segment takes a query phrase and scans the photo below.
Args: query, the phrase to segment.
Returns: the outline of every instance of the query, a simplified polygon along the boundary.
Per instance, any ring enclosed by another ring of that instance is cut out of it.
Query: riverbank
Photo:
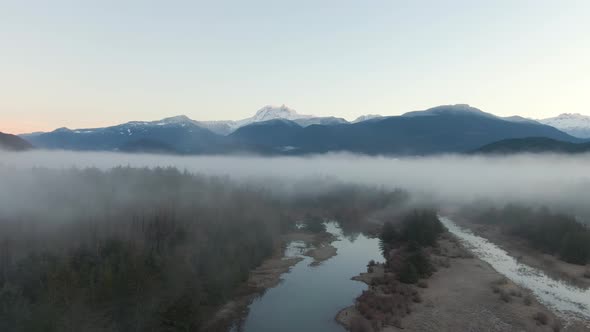
[[[577,287],[584,288],[590,288],[590,264],[585,266],[568,263],[553,255],[546,254],[531,248],[529,244],[524,240],[503,233],[500,227],[496,225],[490,225],[476,224],[458,216],[453,216],[453,220],[460,226],[470,230],[475,234],[491,241],[522,263],[541,270],[554,279],[562,280]]]
[[[282,245],[277,248],[273,256],[266,260],[258,267],[251,272],[249,278],[240,288],[235,298],[224,305],[211,320],[205,331],[228,331],[232,325],[239,325],[247,315],[249,305],[258,297],[264,294],[267,290],[280,284],[282,275],[290,271],[292,267],[304,259],[301,255],[310,257],[314,260],[309,265],[316,266],[336,255],[337,251],[331,243],[337,240],[336,236],[327,232],[314,233],[304,232],[291,232],[282,237]]]
[[[450,233],[445,233],[438,241],[438,248],[429,252],[437,270],[431,277],[414,285],[403,285],[396,294],[407,293],[412,300],[409,304],[397,295],[384,292],[382,286],[385,281],[396,277],[389,274],[379,265],[372,267],[370,272],[362,274],[355,279],[367,283],[376,298],[385,298],[397,301],[393,309],[404,312],[388,316],[378,312],[367,315],[361,315],[358,306],[349,307],[338,313],[336,320],[347,328],[360,331],[525,331],[556,331],[563,330],[558,318],[525,290],[504,278],[488,264],[476,258],[468,251]]]

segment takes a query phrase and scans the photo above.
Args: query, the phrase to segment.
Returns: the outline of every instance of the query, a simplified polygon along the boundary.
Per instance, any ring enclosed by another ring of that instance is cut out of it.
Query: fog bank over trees
[[[397,219],[407,211],[421,206],[434,208],[427,217],[434,220],[438,211],[472,204],[474,216],[497,204],[517,203],[532,207],[543,206],[588,220],[587,196],[590,192],[589,155],[575,157],[526,155],[505,157],[448,156],[400,159],[343,154],[306,157],[267,158],[248,156],[177,157],[157,155],[36,151],[19,153],[0,153],[0,331],[143,331],[147,330],[184,331],[224,330],[209,325],[208,319],[223,304],[241,291],[250,271],[281,248],[283,235],[294,229],[296,222],[332,219],[338,221],[346,233],[352,234],[361,228]],[[589,256],[570,255],[579,252],[577,242],[575,247],[549,248],[569,261],[586,262]],[[428,234],[414,231],[429,229],[417,220],[418,227],[402,229],[400,237],[414,240]],[[538,236],[518,228],[519,234],[536,244]],[[411,257],[417,267],[425,266],[419,255]],[[573,219],[566,217],[569,222],[547,224],[570,227]],[[569,239],[571,232],[564,232],[563,239]],[[503,218],[503,214],[494,214],[493,218]],[[432,227],[434,237],[440,231]]]
[[[251,271],[273,254],[279,254],[283,244],[282,235],[294,230],[298,220],[317,221],[317,226],[325,219],[338,220],[343,229],[352,231],[373,214],[403,206],[408,194],[402,191],[389,191],[362,185],[324,180],[319,191],[302,190],[312,182],[294,184],[281,195],[250,183],[242,183],[225,177],[196,175],[173,168],[146,168],[116,167],[105,170],[94,168],[51,169],[47,168],[22,169],[0,166],[0,322],[1,331],[223,331],[230,322],[223,319],[213,325],[209,320],[222,305],[237,294],[250,291],[246,281]]]
[[[282,157],[268,158],[252,156],[192,156],[188,157],[137,154],[42,151],[19,153],[0,153],[0,165],[19,169],[37,167],[56,168],[60,169],[94,167],[105,170],[117,166],[146,167],[173,167],[193,173],[222,176],[226,176],[239,181],[255,182],[270,189],[291,190],[319,190],[321,186],[316,179],[332,179],[361,184],[382,186],[386,188],[401,188],[410,192],[413,197],[422,201],[426,199],[445,205],[485,200],[495,204],[516,203],[545,205],[576,214],[590,215],[586,203],[590,193],[590,155],[567,156],[559,155],[521,155],[501,157],[469,156],[452,155],[435,157],[394,158],[361,156],[348,154],[338,154],[303,157]],[[9,202],[14,187],[1,186],[0,195],[7,197]],[[309,186],[289,186],[283,184],[298,183],[303,180],[311,181]],[[277,186],[280,181],[283,185]]]

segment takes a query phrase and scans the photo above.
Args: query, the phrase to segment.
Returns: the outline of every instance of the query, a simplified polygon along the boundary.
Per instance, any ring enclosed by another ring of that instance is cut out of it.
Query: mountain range
[[[0,131],[0,150],[19,151],[28,150],[34,148],[31,144],[25,140],[17,136],[9,134],[1,133]]]
[[[256,123],[280,119],[292,121],[304,127],[315,124],[325,125],[342,124],[348,123],[348,121],[342,118],[332,117],[318,117],[311,115],[307,115],[299,114],[294,110],[283,105],[279,107],[266,106],[256,112],[256,114],[252,117],[236,121],[231,120],[223,121],[201,121],[196,123],[202,127],[206,128],[215,133],[222,135],[226,135],[230,134],[239,128],[255,123]]]
[[[464,104],[439,106],[423,111],[408,112],[400,116],[387,116],[373,115],[363,116],[352,122],[336,117],[320,117],[300,114],[284,105],[277,107],[267,106],[259,110],[253,117],[236,121],[196,121],[184,116],[171,117],[156,121],[136,121],[110,127],[72,130],[67,128],[59,128],[52,132],[21,135],[36,147],[50,149],[143,152],[162,152],[180,154],[211,154],[234,153],[283,154],[291,155],[345,151],[364,154],[417,155],[464,152],[473,150],[490,143],[506,139],[533,137],[545,137],[561,141],[576,143],[583,141],[539,121],[518,117],[499,117]]]

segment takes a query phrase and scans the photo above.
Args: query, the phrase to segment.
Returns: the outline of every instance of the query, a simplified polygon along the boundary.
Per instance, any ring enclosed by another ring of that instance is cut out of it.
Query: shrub
[[[512,300],[511,295],[506,292],[502,290],[500,292],[500,299],[505,302],[508,303],[510,303]]]
[[[504,277],[503,277],[501,278],[500,278],[493,282],[494,284],[499,285],[507,285],[508,283],[508,279]]]
[[[413,265],[416,270],[417,274],[419,278],[426,278],[431,276],[435,271],[435,269],[427,253],[421,249],[419,249],[415,252],[412,252],[405,258],[404,263],[406,265]]]
[[[360,317],[356,317],[351,320],[350,327],[350,331],[353,332],[371,332],[374,330],[369,322],[369,321],[364,318]]]
[[[418,293],[417,293],[413,295],[412,300],[415,303],[420,303],[422,302],[422,298],[420,294]]]
[[[549,319],[548,315],[543,312],[537,312],[533,317],[533,318],[538,324],[543,325],[547,325],[549,321]]]
[[[523,301],[525,305],[530,306],[532,305],[533,300],[531,296],[529,295],[528,295],[524,297]]]
[[[451,262],[449,258],[446,258],[439,260],[439,265],[445,268],[450,268],[451,264]]]
[[[398,277],[401,282],[408,284],[412,284],[416,283],[419,279],[419,275],[417,270],[415,266],[411,263],[410,262],[406,262],[400,271]]]

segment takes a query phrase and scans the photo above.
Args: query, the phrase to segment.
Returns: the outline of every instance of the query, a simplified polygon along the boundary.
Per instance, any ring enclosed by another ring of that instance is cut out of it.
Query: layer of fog
[[[590,155],[565,156],[561,155],[524,155],[497,157],[451,155],[447,156],[403,158],[370,157],[346,154],[339,154],[303,157],[203,156],[177,156],[87,152],[36,151],[20,153],[0,152],[0,165],[5,171],[0,173],[0,196],[6,198],[18,183],[14,178],[9,181],[10,173],[7,169],[19,170],[37,167],[59,169],[94,167],[100,169],[107,169],[117,166],[144,167],[174,167],[194,173],[223,176],[242,181],[252,182],[267,186],[280,182],[285,183],[307,180],[311,187],[318,183],[314,179],[334,179],[346,182],[408,190],[415,197],[426,197],[442,204],[470,202],[477,200],[487,200],[499,203],[518,202],[554,206],[580,214],[586,215],[590,194]]]

